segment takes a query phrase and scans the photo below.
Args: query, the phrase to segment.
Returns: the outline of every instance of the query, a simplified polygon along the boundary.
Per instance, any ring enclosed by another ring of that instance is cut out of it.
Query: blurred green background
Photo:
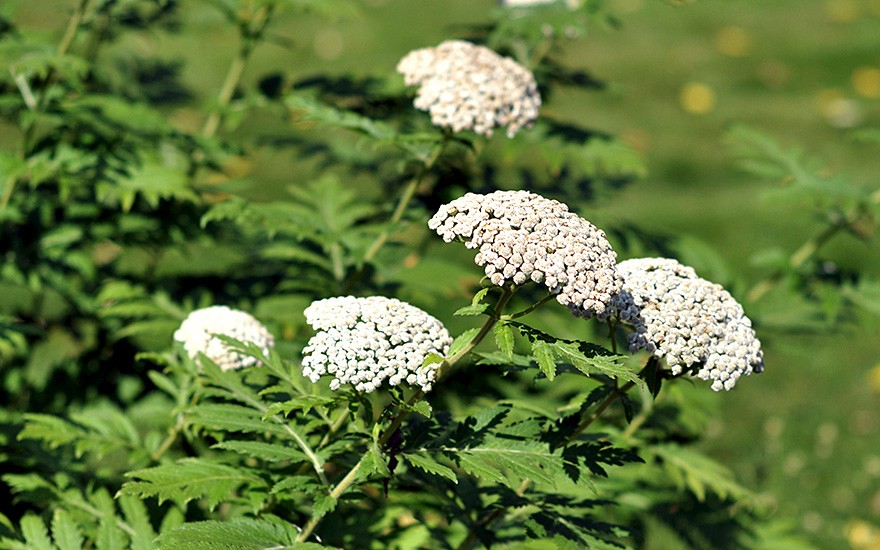
[[[880,0],[702,0],[691,3],[669,3],[656,0],[614,0],[607,3],[620,22],[617,28],[595,24],[587,36],[571,43],[564,56],[569,65],[586,71],[605,85],[601,90],[562,90],[547,105],[543,114],[621,137],[642,154],[649,175],[596,202],[583,215],[601,227],[632,222],[653,232],[696,239],[717,253],[713,273],[700,273],[728,286],[742,300],[748,290],[739,281],[759,277],[753,257],[771,248],[791,253],[821,228],[810,204],[768,201],[765,193],[778,183],[758,180],[740,170],[723,137],[732,123],[745,123],[772,134],[788,146],[800,146],[824,161],[828,171],[843,171],[867,188],[876,188],[880,162],[877,146],[853,140],[853,129],[880,126]],[[742,482],[760,493],[763,504],[794,520],[793,527],[822,548],[880,548],[880,331],[876,326],[856,331],[833,328],[796,334],[767,322],[757,328],[768,358],[765,374],[743,380],[732,392],[713,395],[722,412],[710,426],[705,447],[736,471]],[[258,48],[243,80],[250,88],[267,73],[281,70],[297,78],[320,72],[360,76],[388,74],[406,52],[467,34],[468,26],[481,23],[497,5],[493,0],[364,0],[360,16],[332,22],[283,14],[269,29],[277,43]],[[223,78],[237,40],[218,11],[207,9],[204,2],[182,1],[186,33],[139,33],[111,47],[183,64],[180,79],[194,97],[212,97]],[[242,170],[251,172],[250,197],[269,201],[310,170],[288,152],[268,146],[249,152]],[[69,15],[69,2],[45,0],[5,4],[20,24],[58,35]],[[822,254],[841,269],[880,272],[880,257],[875,244],[839,235]],[[244,119],[234,131],[246,133],[286,124],[272,111]],[[182,127],[199,127],[201,114],[184,103],[172,107],[172,119]],[[15,142],[8,129],[0,127],[0,146]],[[744,302],[747,314],[762,306]],[[760,319],[773,319],[766,305]]]

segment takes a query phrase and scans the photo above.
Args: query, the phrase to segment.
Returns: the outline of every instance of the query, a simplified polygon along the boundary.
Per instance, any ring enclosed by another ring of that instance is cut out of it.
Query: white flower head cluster
[[[252,357],[243,355],[231,349],[214,335],[218,334],[230,337],[245,343],[252,343],[261,348],[266,355],[274,344],[274,339],[265,326],[250,314],[224,306],[212,306],[190,312],[173,335],[174,340],[181,342],[189,357],[196,359],[201,351],[224,371],[256,365],[258,361]]]
[[[636,331],[629,336],[631,350],[645,349],[660,358],[665,358],[673,374],[677,375],[696,363],[701,365],[693,376],[712,382],[712,390],[731,390],[741,376],[762,372],[764,364],[760,343],[742,307],[722,286],[700,278],[692,268],[671,259],[657,258],[641,258],[620,262],[618,268],[624,280],[624,289],[615,300],[616,309],[621,319],[633,325]]]
[[[434,125],[458,131],[468,129],[485,136],[491,136],[494,128],[506,127],[507,137],[513,137],[520,128],[531,126],[537,118],[541,100],[534,77],[531,72],[511,59],[499,55],[490,49],[459,40],[448,40],[435,47],[414,50],[401,59],[396,70],[403,75],[406,85],[419,85],[414,103],[416,108],[429,112]]]
[[[560,304],[567,306],[574,315],[587,318],[604,312],[623,285],[616,267],[616,255],[602,230],[569,210],[565,204],[525,191],[498,191],[485,195],[469,193],[441,207],[428,223],[446,242],[462,239],[468,248],[478,249],[474,262],[482,267],[493,284],[500,286],[510,282],[519,286],[530,281],[544,284]]]
[[[422,365],[430,353],[444,356],[453,340],[441,322],[415,306],[395,299],[377,296],[364,298],[347,296],[314,301],[304,312],[307,323],[317,331],[304,348],[303,374],[315,383],[324,374],[334,375],[329,388],[334,390],[347,383],[352,384],[356,390],[368,393],[378,389],[385,381],[392,387],[404,382],[419,386],[424,391],[431,391],[439,363]]]

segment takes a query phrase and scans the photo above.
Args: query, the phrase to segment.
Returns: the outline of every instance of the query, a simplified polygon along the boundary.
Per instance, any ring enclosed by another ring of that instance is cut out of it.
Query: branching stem
[[[807,241],[789,257],[788,265],[792,270],[797,270],[818,253],[819,249],[839,233],[852,227],[859,219],[862,213],[857,208],[844,214],[836,216],[821,232]],[[784,271],[776,271],[759,281],[747,292],[746,297],[749,302],[754,302],[760,299],[776,285],[784,275]]]

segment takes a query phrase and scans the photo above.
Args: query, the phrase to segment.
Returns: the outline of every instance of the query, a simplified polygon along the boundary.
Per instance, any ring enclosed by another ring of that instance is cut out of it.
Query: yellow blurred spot
[[[860,14],[860,8],[858,3],[854,0],[828,0],[825,4],[825,9],[826,17],[831,21],[835,23],[847,23],[857,20]]]
[[[416,267],[420,261],[420,257],[416,252],[405,257],[403,263],[406,268],[410,269]]]
[[[714,91],[706,84],[696,82],[692,82],[687,84],[681,89],[679,100],[681,106],[686,112],[697,115],[703,115],[708,113],[714,108],[716,100]]]
[[[339,57],[344,52],[344,39],[342,33],[334,29],[323,29],[318,31],[313,40],[312,47],[318,57],[326,61],[331,61]]]
[[[880,529],[873,525],[861,519],[851,519],[848,523],[845,529],[846,538],[851,548],[855,550],[880,550]]]
[[[829,124],[835,127],[844,128],[852,127],[858,124],[862,118],[862,114],[856,102],[850,99],[846,98],[842,91],[836,88],[824,90],[818,94],[816,102],[819,111]]]
[[[871,369],[869,371],[867,376],[868,380],[867,380],[869,387],[872,391],[876,393],[880,393],[880,362]]]
[[[748,54],[751,48],[751,38],[747,31],[741,27],[735,26],[724,26],[716,33],[715,40],[715,47],[722,54],[733,57],[742,57]]]
[[[653,145],[652,137],[649,131],[643,128],[630,128],[621,132],[620,139],[635,150],[641,153],[645,153],[651,149]]]
[[[880,69],[868,66],[861,66],[854,70],[851,77],[852,84],[857,94],[863,97],[873,99],[880,98]]]
[[[871,0],[869,4],[869,8],[871,13],[874,15],[880,15],[880,0]]]

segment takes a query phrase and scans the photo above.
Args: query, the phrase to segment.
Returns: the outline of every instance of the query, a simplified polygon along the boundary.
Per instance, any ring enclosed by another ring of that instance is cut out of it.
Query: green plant
[[[392,68],[360,80],[328,73],[313,77],[273,72],[245,81],[255,50],[280,41],[275,26],[283,15],[341,18],[368,9],[347,1],[219,0],[195,7],[162,0],[79,0],[56,46],[7,15],[0,23],[0,110],[15,145],[0,150],[2,218],[0,294],[5,486],[15,501],[0,514],[0,546],[12,548],[303,548],[642,547],[662,543],[691,548],[809,547],[772,516],[766,503],[697,445],[714,410],[702,377],[719,390],[764,367],[758,339],[763,327],[802,329],[806,311],[812,328],[863,322],[879,311],[877,281],[868,274],[838,278],[821,259],[822,248],[843,231],[868,240],[876,220],[878,194],[824,176],[811,160],[753,129],[734,127],[729,138],[753,173],[785,181],[786,198],[807,198],[825,214],[826,225],[797,252],[766,254],[765,277],[733,287],[755,320],[755,329],[734,296],[675,260],[616,261],[620,256],[672,256],[705,261],[713,255],[686,238],[669,243],[634,226],[598,228],[578,215],[646,173],[638,154],[611,135],[535,111],[562,87],[602,88],[590,75],[564,64],[567,42],[615,19],[601,1],[495,9],[489,23],[467,29],[468,37],[511,59],[459,42],[448,81],[439,77],[443,47],[416,52],[417,100]],[[134,56],[133,41],[147,33],[185,34],[192,17],[213,8],[238,38],[216,96],[190,98],[173,61]],[[276,201],[257,201],[246,185],[248,164],[262,145],[295,157],[302,169]],[[260,318],[259,342],[209,323],[229,313],[228,304]],[[484,96],[471,56],[500,71],[505,93]],[[192,310],[207,311],[198,346],[179,325]],[[238,131],[252,116],[276,121],[262,132]],[[196,113],[198,123],[181,122],[182,107]]]

